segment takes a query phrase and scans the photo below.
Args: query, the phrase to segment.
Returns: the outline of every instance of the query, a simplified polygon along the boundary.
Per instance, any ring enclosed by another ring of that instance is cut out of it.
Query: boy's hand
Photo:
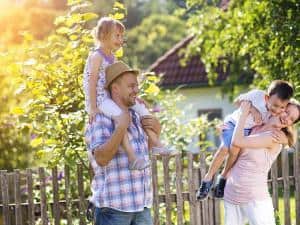
[[[89,121],[90,125],[94,120],[95,122],[96,115],[100,113],[101,113],[100,109],[96,108],[95,109],[91,109],[89,115]]]
[[[240,107],[242,114],[242,115],[247,116],[249,115],[251,106],[251,102],[249,101],[242,101]]]
[[[261,125],[263,121],[262,120],[262,116],[261,114],[255,107],[251,106],[250,111],[250,112],[253,117],[254,121],[256,125]]]
[[[216,129],[217,135],[220,135],[221,134],[223,130],[225,130],[229,128],[227,125],[222,122],[223,123],[220,123],[216,125]]]
[[[285,145],[288,145],[288,140],[286,136],[282,131],[274,130],[272,132],[272,137],[274,142]]]

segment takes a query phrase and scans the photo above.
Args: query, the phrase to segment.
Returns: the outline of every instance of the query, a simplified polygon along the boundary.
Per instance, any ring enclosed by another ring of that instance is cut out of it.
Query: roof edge
[[[150,65],[146,71],[153,71],[155,67],[159,66],[165,59],[174,53],[184,45],[188,42],[192,40],[194,37],[194,35],[188,35],[188,36],[176,44],[169,50],[163,55],[157,59],[154,63]]]

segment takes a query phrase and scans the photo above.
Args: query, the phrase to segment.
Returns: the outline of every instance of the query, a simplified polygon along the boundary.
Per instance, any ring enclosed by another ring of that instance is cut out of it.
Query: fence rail
[[[78,224],[83,225],[92,223],[86,220],[85,215],[90,184],[89,173],[80,163],[76,168],[70,168],[68,167],[47,169],[43,168],[33,169],[28,169],[24,171],[16,170],[12,172],[8,172],[4,170],[0,171],[0,208],[2,217],[2,221],[1,225],[15,225],[52,224],[59,225],[64,219],[64,224]],[[196,225],[217,225],[222,224],[220,200],[209,197],[206,201],[197,202],[195,194],[198,186],[207,169],[206,160],[207,153],[203,152],[199,154],[189,153],[172,157],[164,156],[152,156],[153,205],[153,216],[155,225],[160,225],[164,224],[169,225],[176,224],[181,225],[185,224]],[[284,206],[284,225],[290,225],[295,224],[300,225],[300,155],[298,151],[289,154],[285,149],[272,167],[268,182],[272,196],[275,210],[279,209],[279,199],[282,195]],[[293,194],[295,198],[295,207],[291,207],[290,198]],[[294,223],[291,216],[292,211],[296,216]]]

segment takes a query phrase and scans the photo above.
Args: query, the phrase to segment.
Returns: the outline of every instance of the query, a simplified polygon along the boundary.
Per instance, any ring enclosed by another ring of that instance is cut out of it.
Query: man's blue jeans
[[[120,211],[110,208],[105,207],[103,208],[97,208],[96,206],[94,215],[95,217],[95,225],[153,225],[150,209],[148,208],[144,208],[144,210],[140,212],[124,212]]]

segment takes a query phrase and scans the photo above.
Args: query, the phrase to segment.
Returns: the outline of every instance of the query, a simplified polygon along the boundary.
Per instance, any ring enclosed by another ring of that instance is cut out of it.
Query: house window
[[[212,121],[215,119],[222,119],[222,109],[200,109],[202,110],[198,110],[198,116],[200,116],[206,114],[208,119],[208,121]],[[215,130],[216,129],[212,128],[211,129],[207,134],[206,139],[214,143],[215,147],[218,147],[220,144],[220,139],[218,135],[216,135]],[[207,150],[210,151],[212,151],[216,148],[209,147]]]

